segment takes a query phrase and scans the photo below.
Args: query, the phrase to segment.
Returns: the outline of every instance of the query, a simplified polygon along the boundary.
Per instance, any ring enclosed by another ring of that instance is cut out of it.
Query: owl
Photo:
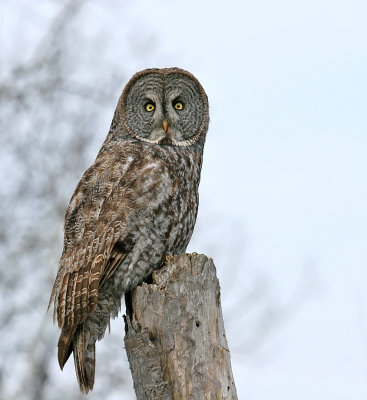
[[[73,352],[77,378],[81,392],[86,393],[93,389],[95,370],[95,343],[103,337],[110,320],[118,315],[123,294],[133,289],[164,264],[167,255],[178,255],[185,252],[194,229],[198,208],[198,193],[204,145],[209,122],[208,100],[205,91],[197,79],[187,71],[177,68],[148,69],[135,74],[127,84],[118,102],[109,132],[93,164],[84,174],[75,190],[65,215],[63,250],[49,305],[54,304],[54,317],[61,331],[58,346],[58,359],[61,370]]]

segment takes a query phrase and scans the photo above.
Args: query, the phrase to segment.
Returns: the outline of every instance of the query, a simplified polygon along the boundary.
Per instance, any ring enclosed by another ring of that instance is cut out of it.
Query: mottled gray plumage
[[[184,253],[191,237],[196,220],[198,205],[198,191],[204,143],[209,121],[207,96],[197,79],[186,71],[176,68],[144,70],[134,75],[125,88],[118,103],[109,133],[93,165],[85,172],[72,197],[66,213],[64,246],[57,275],[49,303],[54,302],[54,315],[62,329],[58,346],[58,356],[61,369],[73,351],[77,377],[81,391],[86,393],[93,388],[95,364],[95,342],[103,336],[110,319],[118,314],[123,293],[134,288],[164,263],[166,256]]]

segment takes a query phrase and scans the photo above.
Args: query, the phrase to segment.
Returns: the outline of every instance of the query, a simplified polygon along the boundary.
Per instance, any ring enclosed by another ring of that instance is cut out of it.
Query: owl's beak
[[[168,122],[165,118],[163,121],[163,128],[165,133],[167,133],[168,129]]]

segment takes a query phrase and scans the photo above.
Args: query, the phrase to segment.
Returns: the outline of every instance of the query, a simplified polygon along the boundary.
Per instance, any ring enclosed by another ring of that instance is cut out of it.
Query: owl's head
[[[204,90],[198,80],[191,74],[184,70],[176,68],[168,68],[166,69],[148,69],[135,74],[127,84],[122,94],[118,105],[121,121],[126,131],[135,138],[141,141],[156,144],[180,146],[189,146],[199,141],[204,141],[209,122],[208,105],[208,100]]]

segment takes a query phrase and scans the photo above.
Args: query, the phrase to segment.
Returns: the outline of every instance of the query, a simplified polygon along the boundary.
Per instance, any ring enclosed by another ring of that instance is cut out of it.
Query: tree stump
[[[213,260],[203,255],[194,253],[180,256],[168,257],[166,265],[152,274],[152,283],[144,283],[126,296],[125,337],[125,345],[133,378],[137,400],[208,400],[221,399],[236,400],[237,396],[230,361],[230,355],[225,334],[220,301],[220,289]]]

